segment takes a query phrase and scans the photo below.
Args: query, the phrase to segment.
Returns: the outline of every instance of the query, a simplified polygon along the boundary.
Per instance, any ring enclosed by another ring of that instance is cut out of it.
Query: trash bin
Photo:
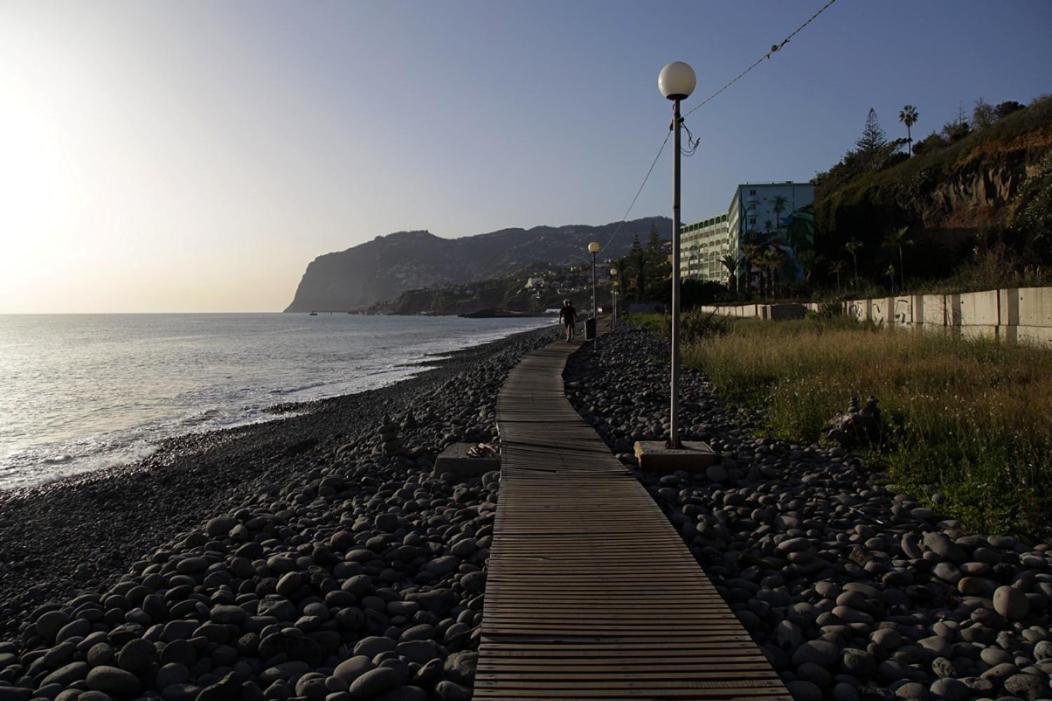
[[[596,336],[596,319],[590,318],[585,321],[585,330],[586,340],[593,340]]]

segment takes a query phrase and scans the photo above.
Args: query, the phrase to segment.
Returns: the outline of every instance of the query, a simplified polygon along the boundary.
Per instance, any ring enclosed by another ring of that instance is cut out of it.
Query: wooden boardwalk
[[[565,399],[562,374],[567,358],[580,344],[559,342],[526,356],[510,374],[499,396],[497,411],[502,441],[502,478],[488,573],[480,652],[474,687],[474,699],[781,699],[791,701],[788,692],[703,572],[663,513],[632,474],[611,455],[605,444]]]

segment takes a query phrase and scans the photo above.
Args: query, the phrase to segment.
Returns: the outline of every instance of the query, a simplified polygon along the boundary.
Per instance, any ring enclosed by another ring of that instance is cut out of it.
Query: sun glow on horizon
[[[287,307],[309,261],[391,232],[426,229],[449,238],[508,228],[614,222],[635,194],[634,217],[670,213],[662,163],[642,191],[636,190],[668,123],[668,106],[653,85],[659,68],[675,57],[698,68],[697,100],[756,60],[757,36],[777,37],[803,19],[796,3],[721,2],[650,5],[592,0],[564,3],[399,0],[292,3],[275,0],[0,0],[0,313],[277,311]],[[997,2],[977,2],[958,12],[953,0],[911,4],[909,24],[883,3],[839,3],[776,55],[689,119],[705,153],[683,164],[683,218],[695,222],[727,208],[726,195],[736,183],[809,178],[838,162],[855,141],[868,109],[877,109],[890,138],[901,131],[893,116],[909,101],[922,111],[912,136],[918,140],[977,98],[1027,101],[1048,88],[1050,2],[1021,0],[1008,12]],[[697,26],[711,27],[709,40],[698,42]],[[899,50],[888,52],[887,36],[895,36]]]
[[[55,49],[44,37],[16,21],[5,23],[6,27],[0,34],[0,152],[0,190],[3,194],[3,205],[0,210],[3,253],[0,257],[0,311],[7,307],[20,308],[20,300],[54,280],[56,271],[61,274],[71,254],[73,214],[79,196],[72,152],[57,96],[75,95],[78,91],[66,78],[71,74],[55,60]]]
[[[63,12],[34,23],[11,8],[0,8],[0,155],[0,312],[59,312],[280,310],[291,296],[296,280],[289,270],[305,265],[304,255],[259,221],[263,218],[282,223],[270,210],[270,199],[247,208],[260,177],[230,146],[226,122],[215,119],[219,109],[211,103],[190,103],[183,96],[188,78],[154,55],[131,46],[99,39],[108,33],[121,34],[120,27],[103,26],[84,8],[65,6]],[[203,149],[217,159],[230,150],[230,158],[206,163],[198,155]],[[282,265],[274,259],[282,252],[289,257]],[[274,292],[262,299],[260,290],[269,288]],[[273,255],[253,260],[262,251]]]

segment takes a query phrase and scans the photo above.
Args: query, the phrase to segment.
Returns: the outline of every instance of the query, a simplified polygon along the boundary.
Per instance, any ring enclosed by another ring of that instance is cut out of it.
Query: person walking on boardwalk
[[[559,313],[559,317],[564,327],[566,335],[566,341],[571,341],[574,339],[576,322],[577,318],[577,313],[570,299],[565,299]]]

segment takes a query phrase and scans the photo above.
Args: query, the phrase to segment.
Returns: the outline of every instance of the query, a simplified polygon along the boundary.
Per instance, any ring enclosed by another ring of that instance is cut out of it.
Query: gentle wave
[[[74,474],[142,460],[165,438],[280,419],[266,410],[275,403],[304,402],[379,388],[417,374],[457,350],[551,323],[543,319],[468,320],[451,317],[402,317],[318,316],[305,323],[301,315],[150,315],[0,316],[0,368],[6,369],[5,392],[0,394],[0,488],[25,487]]]

